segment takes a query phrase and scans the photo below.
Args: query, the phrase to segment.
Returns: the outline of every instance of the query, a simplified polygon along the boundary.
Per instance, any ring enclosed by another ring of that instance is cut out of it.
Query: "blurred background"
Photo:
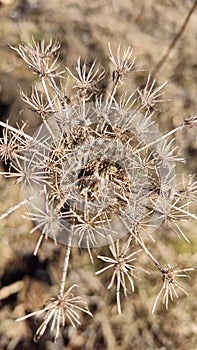
[[[56,290],[60,276],[63,259],[64,247],[56,246],[49,240],[44,242],[36,258],[33,253],[39,232],[30,236],[29,232],[32,227],[32,222],[21,218],[26,211],[24,207],[0,222],[0,350],[60,349],[71,350],[94,349],[125,350],[140,349],[153,350],[160,349],[165,350],[180,349],[197,350],[197,305],[196,301],[197,285],[196,272],[192,273],[186,287],[190,297],[180,296],[179,300],[171,303],[168,312],[161,303],[155,315],[151,316],[151,310],[155,297],[162,285],[161,277],[153,267],[152,276],[144,276],[137,282],[136,291],[123,302],[123,313],[120,317],[116,311],[115,292],[107,293],[107,281],[98,279],[86,253],[73,250],[68,283],[78,283],[80,287],[80,294],[88,295],[90,302],[90,308],[94,315],[94,320],[84,316],[81,326],[76,330],[68,326],[56,344],[52,342],[50,334],[45,334],[38,344],[33,343],[33,334],[40,323],[33,319],[23,322],[16,323],[15,319],[25,313],[33,311],[44,303]],[[8,45],[16,46],[22,42],[30,42],[33,36],[36,40],[56,38],[62,44],[60,57],[63,67],[67,66],[74,72],[78,56],[90,63],[96,58],[107,71],[110,71],[107,45],[110,41],[112,49],[116,49],[120,42],[125,49],[130,44],[134,49],[134,54],[137,58],[135,69],[123,88],[131,92],[145,83],[148,74],[154,72],[157,66],[194,3],[193,0],[71,0],[0,0],[0,118],[3,122],[9,117],[11,124],[19,123],[23,120],[28,121],[28,130],[32,135],[36,122],[35,118],[20,99],[19,91],[31,92],[31,86],[35,77],[27,68],[25,64]],[[161,107],[156,116],[162,133],[180,124],[185,117],[197,114],[197,9],[192,15],[186,28],[165,62],[160,68],[156,75],[159,85],[168,80],[165,97],[166,101]],[[187,222],[183,227],[191,243],[189,244],[167,229],[158,233],[156,245],[152,244],[151,250],[164,262],[172,265],[197,267],[197,228],[195,222]],[[196,174],[197,166],[197,141],[195,128],[190,128],[176,136],[181,155],[187,159],[184,171],[190,174]],[[0,174],[0,213],[19,201],[22,195],[18,186],[10,186],[11,182]],[[106,80],[111,77],[107,73]],[[146,266],[146,260],[142,262]]]

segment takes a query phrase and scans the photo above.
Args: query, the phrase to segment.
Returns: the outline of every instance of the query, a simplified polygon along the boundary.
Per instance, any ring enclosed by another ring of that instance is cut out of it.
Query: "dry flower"
[[[114,244],[113,242],[109,247],[110,251],[112,255],[112,257],[98,255],[97,257],[108,264],[107,266],[103,268],[96,272],[96,276],[108,270],[109,269],[113,269],[111,280],[108,286],[108,289],[112,288],[113,284],[116,283],[116,296],[118,313],[121,313],[120,290],[122,286],[125,296],[127,296],[128,289],[126,280],[130,285],[131,291],[134,292],[134,283],[133,279],[136,273],[140,268],[135,266],[133,262],[136,260],[135,255],[139,253],[143,249],[139,249],[129,254],[130,247],[130,243],[131,239],[127,239],[129,240],[125,243],[121,249],[119,240]]]
[[[50,299],[42,309],[31,313],[17,319],[17,321],[21,321],[33,316],[39,317],[41,316],[43,317],[43,321],[37,330],[34,337],[34,341],[36,342],[42,337],[50,323],[50,330],[53,335],[54,333],[54,341],[56,341],[59,335],[60,328],[64,327],[68,322],[74,327],[80,324],[80,317],[78,311],[84,312],[91,316],[92,315],[87,306],[86,302],[82,300],[80,296],[75,296],[72,291],[73,287],[74,288],[78,286],[74,283],[63,295],[59,295]]]
[[[28,65],[35,73],[42,77],[61,77],[64,71],[58,72],[59,65],[57,62],[59,57],[58,58],[57,52],[59,51],[60,45],[58,42],[53,42],[52,40],[46,45],[44,40],[37,42],[32,37],[32,44],[21,44],[18,48],[10,47],[15,50]]]
[[[144,88],[142,89],[138,89],[137,91],[139,95],[141,102],[141,108],[145,108],[144,107],[148,109],[152,108],[158,103],[165,101],[160,97],[165,93],[160,91],[165,87],[165,86],[167,83],[167,81],[165,82],[161,85],[155,88],[156,82],[155,78],[151,83],[151,75],[149,74]]]
[[[188,294],[177,280],[177,276],[179,278],[190,278],[190,276],[186,272],[195,270],[192,268],[188,268],[182,269],[172,268],[169,264],[168,267],[163,274],[163,285],[156,298],[152,309],[152,313],[154,313],[159,299],[163,293],[163,297],[162,301],[165,306],[167,310],[168,309],[169,303],[169,297],[173,302],[173,297],[174,297],[178,298],[178,294],[177,292],[178,290],[185,294],[187,296],[189,295]]]
[[[14,49],[40,79],[40,86],[36,82],[30,97],[21,92],[22,98],[40,119],[41,123],[33,137],[24,132],[25,126],[15,127],[0,121],[0,126],[4,128],[0,143],[0,158],[6,163],[10,162],[10,169],[0,173],[21,184],[25,198],[0,214],[0,220],[5,218],[23,205],[27,205],[30,218],[34,223],[34,228],[30,231],[40,230],[40,235],[34,253],[36,255],[44,239],[52,238],[55,244],[62,243],[65,247],[65,256],[59,288],[58,296],[49,300],[43,309],[20,318],[25,319],[34,315],[44,315],[44,319],[37,331],[35,337],[36,342],[42,336],[50,324],[50,329],[57,339],[61,328],[66,325],[66,319],[74,326],[80,324],[78,311],[82,311],[90,315],[87,305],[81,298],[73,295],[72,290],[74,286],[64,292],[67,277],[72,247],[86,248],[93,264],[93,255],[98,247],[109,246],[110,256],[99,254],[98,258],[108,265],[96,271],[96,275],[106,272],[111,272],[111,278],[107,289],[116,284],[116,299],[118,312],[121,313],[121,289],[125,297],[133,290],[139,271],[148,272],[136,264],[137,255],[142,251],[163,277],[164,284],[157,297],[153,307],[154,312],[159,298],[163,294],[163,302],[168,309],[169,298],[178,297],[177,289],[188,295],[178,282],[176,277],[186,277],[191,268],[179,269],[163,268],[149,247],[149,242],[160,244],[154,238],[154,231],[165,222],[180,236],[189,241],[181,227],[182,220],[196,219],[196,215],[190,209],[190,205],[196,201],[196,182],[192,176],[177,186],[176,163],[184,160],[177,154],[176,137],[170,138],[184,128],[196,126],[196,117],[185,118],[184,122],[165,134],[161,134],[153,116],[152,108],[156,114],[157,103],[161,103],[162,88],[167,84],[156,87],[156,82],[149,74],[143,90],[138,89],[130,94],[124,93],[119,99],[116,93],[125,76],[133,70],[135,60],[132,56],[133,50],[129,46],[123,53],[119,44],[115,55],[109,43],[109,58],[112,64],[112,79],[104,92],[98,85],[106,73],[96,65],[96,59],[90,66],[81,63],[81,58],[77,60],[76,74],[67,69],[74,81],[73,95],[68,97],[67,90],[62,81],[63,72],[59,71],[59,43],[50,41],[47,45],[44,40],[37,42],[33,39],[32,44],[21,45]]]

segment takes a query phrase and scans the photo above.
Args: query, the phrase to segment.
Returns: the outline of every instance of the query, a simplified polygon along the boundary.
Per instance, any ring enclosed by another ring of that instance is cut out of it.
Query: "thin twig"
[[[104,102],[107,104],[105,105],[111,106],[111,103],[116,93],[119,81],[119,77],[117,73],[116,73],[113,79],[110,83],[106,89],[106,91],[104,97]],[[110,103],[109,101],[110,99]]]
[[[0,122],[0,126],[2,126],[4,128],[9,128],[7,129],[17,134],[26,138],[27,139],[32,141],[33,139],[34,138],[29,135],[25,133],[25,132],[15,128],[16,127],[13,127],[10,125],[1,121]]]
[[[197,0],[195,0],[193,4],[186,17],[179,30],[175,35],[170,44],[166,52],[162,58],[160,60],[156,66],[152,74],[154,76],[156,75],[163,65],[167,59],[171,51],[174,47],[182,35],[186,28],[192,15],[194,11],[197,6]]]
[[[154,145],[160,142],[165,139],[179,130],[184,127],[184,124],[182,124],[180,125],[174,129],[165,134],[160,137],[159,137],[155,140],[153,140],[153,141],[138,149],[134,152],[132,153],[138,153],[144,150],[149,148]]]
[[[164,274],[166,272],[159,263],[153,256],[148,249],[144,243],[141,239],[137,238],[137,243],[139,244],[146,254],[152,261],[162,274]]]
[[[29,202],[37,196],[38,196],[44,192],[45,191],[41,190],[35,193],[31,196],[20,202],[19,202],[13,206],[11,207],[0,215],[0,220],[4,219],[5,218],[16,210],[20,208],[22,206]]]
[[[72,238],[72,234],[70,234],[69,237],[68,243],[66,248],[66,252],[65,255],[63,268],[62,273],[60,285],[59,290],[59,296],[62,297],[64,292],[65,282],[67,274],[69,261],[71,249]]]

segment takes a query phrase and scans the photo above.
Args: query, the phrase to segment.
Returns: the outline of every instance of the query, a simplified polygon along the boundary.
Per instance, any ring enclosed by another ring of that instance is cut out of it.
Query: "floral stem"
[[[27,134],[23,131],[17,129],[8,124],[1,121],[0,122],[0,126],[1,126],[8,129],[9,130],[14,132],[14,133],[24,137],[27,139],[32,141],[34,139],[29,135]]]
[[[68,269],[68,265],[70,256],[71,249],[72,235],[69,235],[68,245],[66,247],[66,251],[64,261],[62,274],[61,279],[59,290],[59,293],[58,293],[60,297],[62,297],[64,292],[65,283]]]
[[[184,127],[184,124],[182,124],[180,125],[166,134],[165,134],[159,138],[158,138],[150,143],[149,143],[142,147],[138,149],[137,150],[135,153],[138,153],[146,149],[147,149],[152,146],[167,138],[169,136],[173,134]]]
[[[113,73],[114,76],[112,81],[107,88],[105,93],[104,100],[104,101],[108,107],[108,109],[110,109],[112,101],[116,93],[119,81],[119,77],[118,73]]]
[[[174,205],[172,205],[173,208],[182,213],[185,214],[185,215],[190,217],[196,220],[197,220],[197,216],[196,215],[185,210],[181,208]]]
[[[53,104],[49,95],[45,80],[45,79],[43,76],[41,80],[42,82],[43,88],[47,98],[47,100],[51,108],[53,109]]]
[[[45,79],[43,76],[41,79],[43,88],[48,102],[52,110],[53,110],[53,104],[50,98],[46,84]],[[54,139],[54,132],[52,131],[50,126],[49,123],[47,123],[46,119],[43,119],[43,122],[49,132],[53,139]]]
[[[154,257],[150,252],[144,243],[141,239],[137,238],[137,243],[139,244],[146,254],[152,261],[162,274],[166,273],[166,270],[164,270],[157,260]]]
[[[16,210],[20,208],[22,206],[29,202],[33,199],[38,196],[44,192],[45,191],[41,190],[35,193],[31,196],[20,202],[11,207],[7,210],[3,212],[0,216],[0,220],[4,219],[5,218]]]

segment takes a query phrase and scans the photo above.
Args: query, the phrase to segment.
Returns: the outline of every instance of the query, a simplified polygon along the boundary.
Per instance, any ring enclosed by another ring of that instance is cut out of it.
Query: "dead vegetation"
[[[44,242],[36,260],[32,256],[39,233],[32,236],[28,235],[32,227],[29,221],[22,221],[18,211],[0,223],[0,247],[1,265],[0,269],[1,283],[0,349],[4,350],[25,349],[99,349],[120,350],[145,349],[163,350],[178,349],[195,349],[197,341],[196,314],[196,300],[197,284],[194,272],[187,287],[190,292],[189,298],[180,298],[178,305],[170,305],[167,314],[161,306],[156,315],[152,316],[151,311],[155,296],[159,291],[154,273],[146,279],[140,282],[140,288],[123,302],[123,313],[120,317],[116,312],[116,291],[109,294],[97,279],[87,257],[76,249],[72,254],[71,265],[73,260],[78,267],[69,276],[69,284],[78,283],[82,286],[82,293],[89,296],[91,310],[94,314],[94,319],[88,319],[85,315],[82,325],[75,331],[68,325],[62,338],[53,345],[49,335],[45,335],[37,345],[32,342],[33,335],[38,325],[34,319],[17,324],[14,320],[26,311],[31,312],[43,305],[44,301],[57,292],[53,289],[59,278],[59,267],[64,259],[61,247],[55,247],[50,240]],[[145,84],[147,72],[153,72],[157,64],[183,21],[193,2],[189,0],[183,1],[174,0],[162,1],[113,0],[87,1],[46,1],[1,1],[0,17],[1,21],[0,66],[0,83],[1,119],[10,114],[14,124],[17,119],[20,123],[21,116],[17,110],[21,109],[18,101],[19,89],[15,88],[14,97],[7,101],[3,100],[4,84],[1,75],[6,74],[17,80],[22,78],[28,81],[31,77],[21,60],[9,49],[8,44],[17,46],[21,41],[28,42],[32,36],[48,40],[51,36],[61,42],[61,57],[73,71],[78,55],[91,64],[96,57],[109,72],[106,51],[108,41],[114,48],[119,42],[133,46],[137,56],[136,71],[132,78],[132,91],[137,86]],[[196,24],[197,16],[196,11],[191,18],[186,30],[157,75],[159,82],[168,81],[167,98],[172,101],[166,103],[157,117],[163,130],[167,130],[180,124],[185,117],[195,113],[197,106],[196,96],[197,92],[196,82],[197,78],[196,57],[197,44],[195,38],[197,34]],[[182,263],[196,268],[197,257],[196,252],[196,235],[197,229],[195,223],[186,224],[184,228],[189,236],[191,243],[187,245],[181,240],[177,240],[169,229],[165,234],[168,238],[159,239],[157,254],[170,263],[176,261],[179,267]],[[188,128],[179,136],[178,143],[183,154],[187,159],[188,173],[196,173],[197,147],[196,130]],[[0,204],[1,212],[18,201],[18,197],[22,195],[18,186],[11,187],[8,180],[0,177]],[[130,88],[128,79],[123,89]],[[20,213],[25,213],[25,208],[21,208]],[[6,89],[8,95],[13,90]],[[68,89],[72,83],[68,81]],[[24,109],[22,116],[26,118]],[[107,288],[107,280],[103,284]],[[12,105],[14,99],[16,105]]]

